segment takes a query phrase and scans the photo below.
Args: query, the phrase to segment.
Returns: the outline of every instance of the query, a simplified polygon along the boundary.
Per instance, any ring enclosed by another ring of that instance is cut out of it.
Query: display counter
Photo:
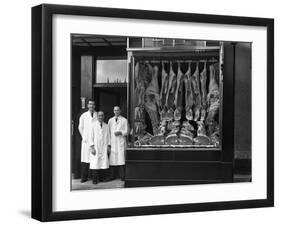
[[[134,187],[151,186],[170,185],[193,184],[229,182],[232,182],[232,162],[226,162],[222,161],[221,151],[205,149],[197,150],[186,150],[176,149],[172,150],[162,149],[158,150],[146,149],[142,150],[128,149],[126,156],[126,174],[125,187]]]

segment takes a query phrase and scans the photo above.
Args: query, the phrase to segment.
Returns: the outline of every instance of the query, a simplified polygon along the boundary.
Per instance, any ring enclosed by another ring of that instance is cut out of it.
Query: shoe
[[[97,180],[93,180],[92,184],[93,183],[94,184],[98,184],[98,181]]]
[[[103,182],[108,182],[112,180],[111,178],[107,178],[102,181]]]
[[[84,183],[89,180],[84,178],[79,181],[82,183]]]

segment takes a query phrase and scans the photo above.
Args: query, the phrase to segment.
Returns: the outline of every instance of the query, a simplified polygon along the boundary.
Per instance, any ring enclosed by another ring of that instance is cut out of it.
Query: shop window
[[[125,59],[105,59],[99,60],[99,58],[96,62],[96,83],[127,83],[127,60]]]
[[[200,47],[200,51],[190,48],[185,51],[181,49],[168,52],[161,50],[160,55],[158,51],[132,51],[132,64],[130,76],[132,77],[134,82],[130,85],[131,92],[130,97],[132,133],[132,138],[130,144],[131,147],[149,147],[153,148],[158,147],[193,148],[197,147],[221,149],[222,129],[222,84],[223,76],[222,71],[223,57],[223,50],[221,46],[214,47]]]

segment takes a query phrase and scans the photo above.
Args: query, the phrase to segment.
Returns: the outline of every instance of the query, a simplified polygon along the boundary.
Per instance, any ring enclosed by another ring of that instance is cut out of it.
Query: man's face
[[[87,106],[88,106],[89,111],[93,112],[95,109],[95,102],[91,101],[89,101]]]
[[[114,107],[113,111],[115,116],[118,117],[120,115],[121,111],[119,107]]]
[[[104,118],[104,113],[102,112],[98,112],[97,118],[99,122],[103,122]]]

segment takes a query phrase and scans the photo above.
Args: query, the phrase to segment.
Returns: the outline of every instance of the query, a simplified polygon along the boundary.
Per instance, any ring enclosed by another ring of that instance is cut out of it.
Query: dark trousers
[[[81,180],[88,180],[89,170],[89,163],[81,162]]]
[[[108,169],[93,169],[91,170],[92,174],[92,180],[96,182],[105,181],[109,179],[108,174]]]
[[[120,165],[116,166],[110,166],[111,178],[112,179],[119,179],[124,180],[125,176],[125,165]]]

